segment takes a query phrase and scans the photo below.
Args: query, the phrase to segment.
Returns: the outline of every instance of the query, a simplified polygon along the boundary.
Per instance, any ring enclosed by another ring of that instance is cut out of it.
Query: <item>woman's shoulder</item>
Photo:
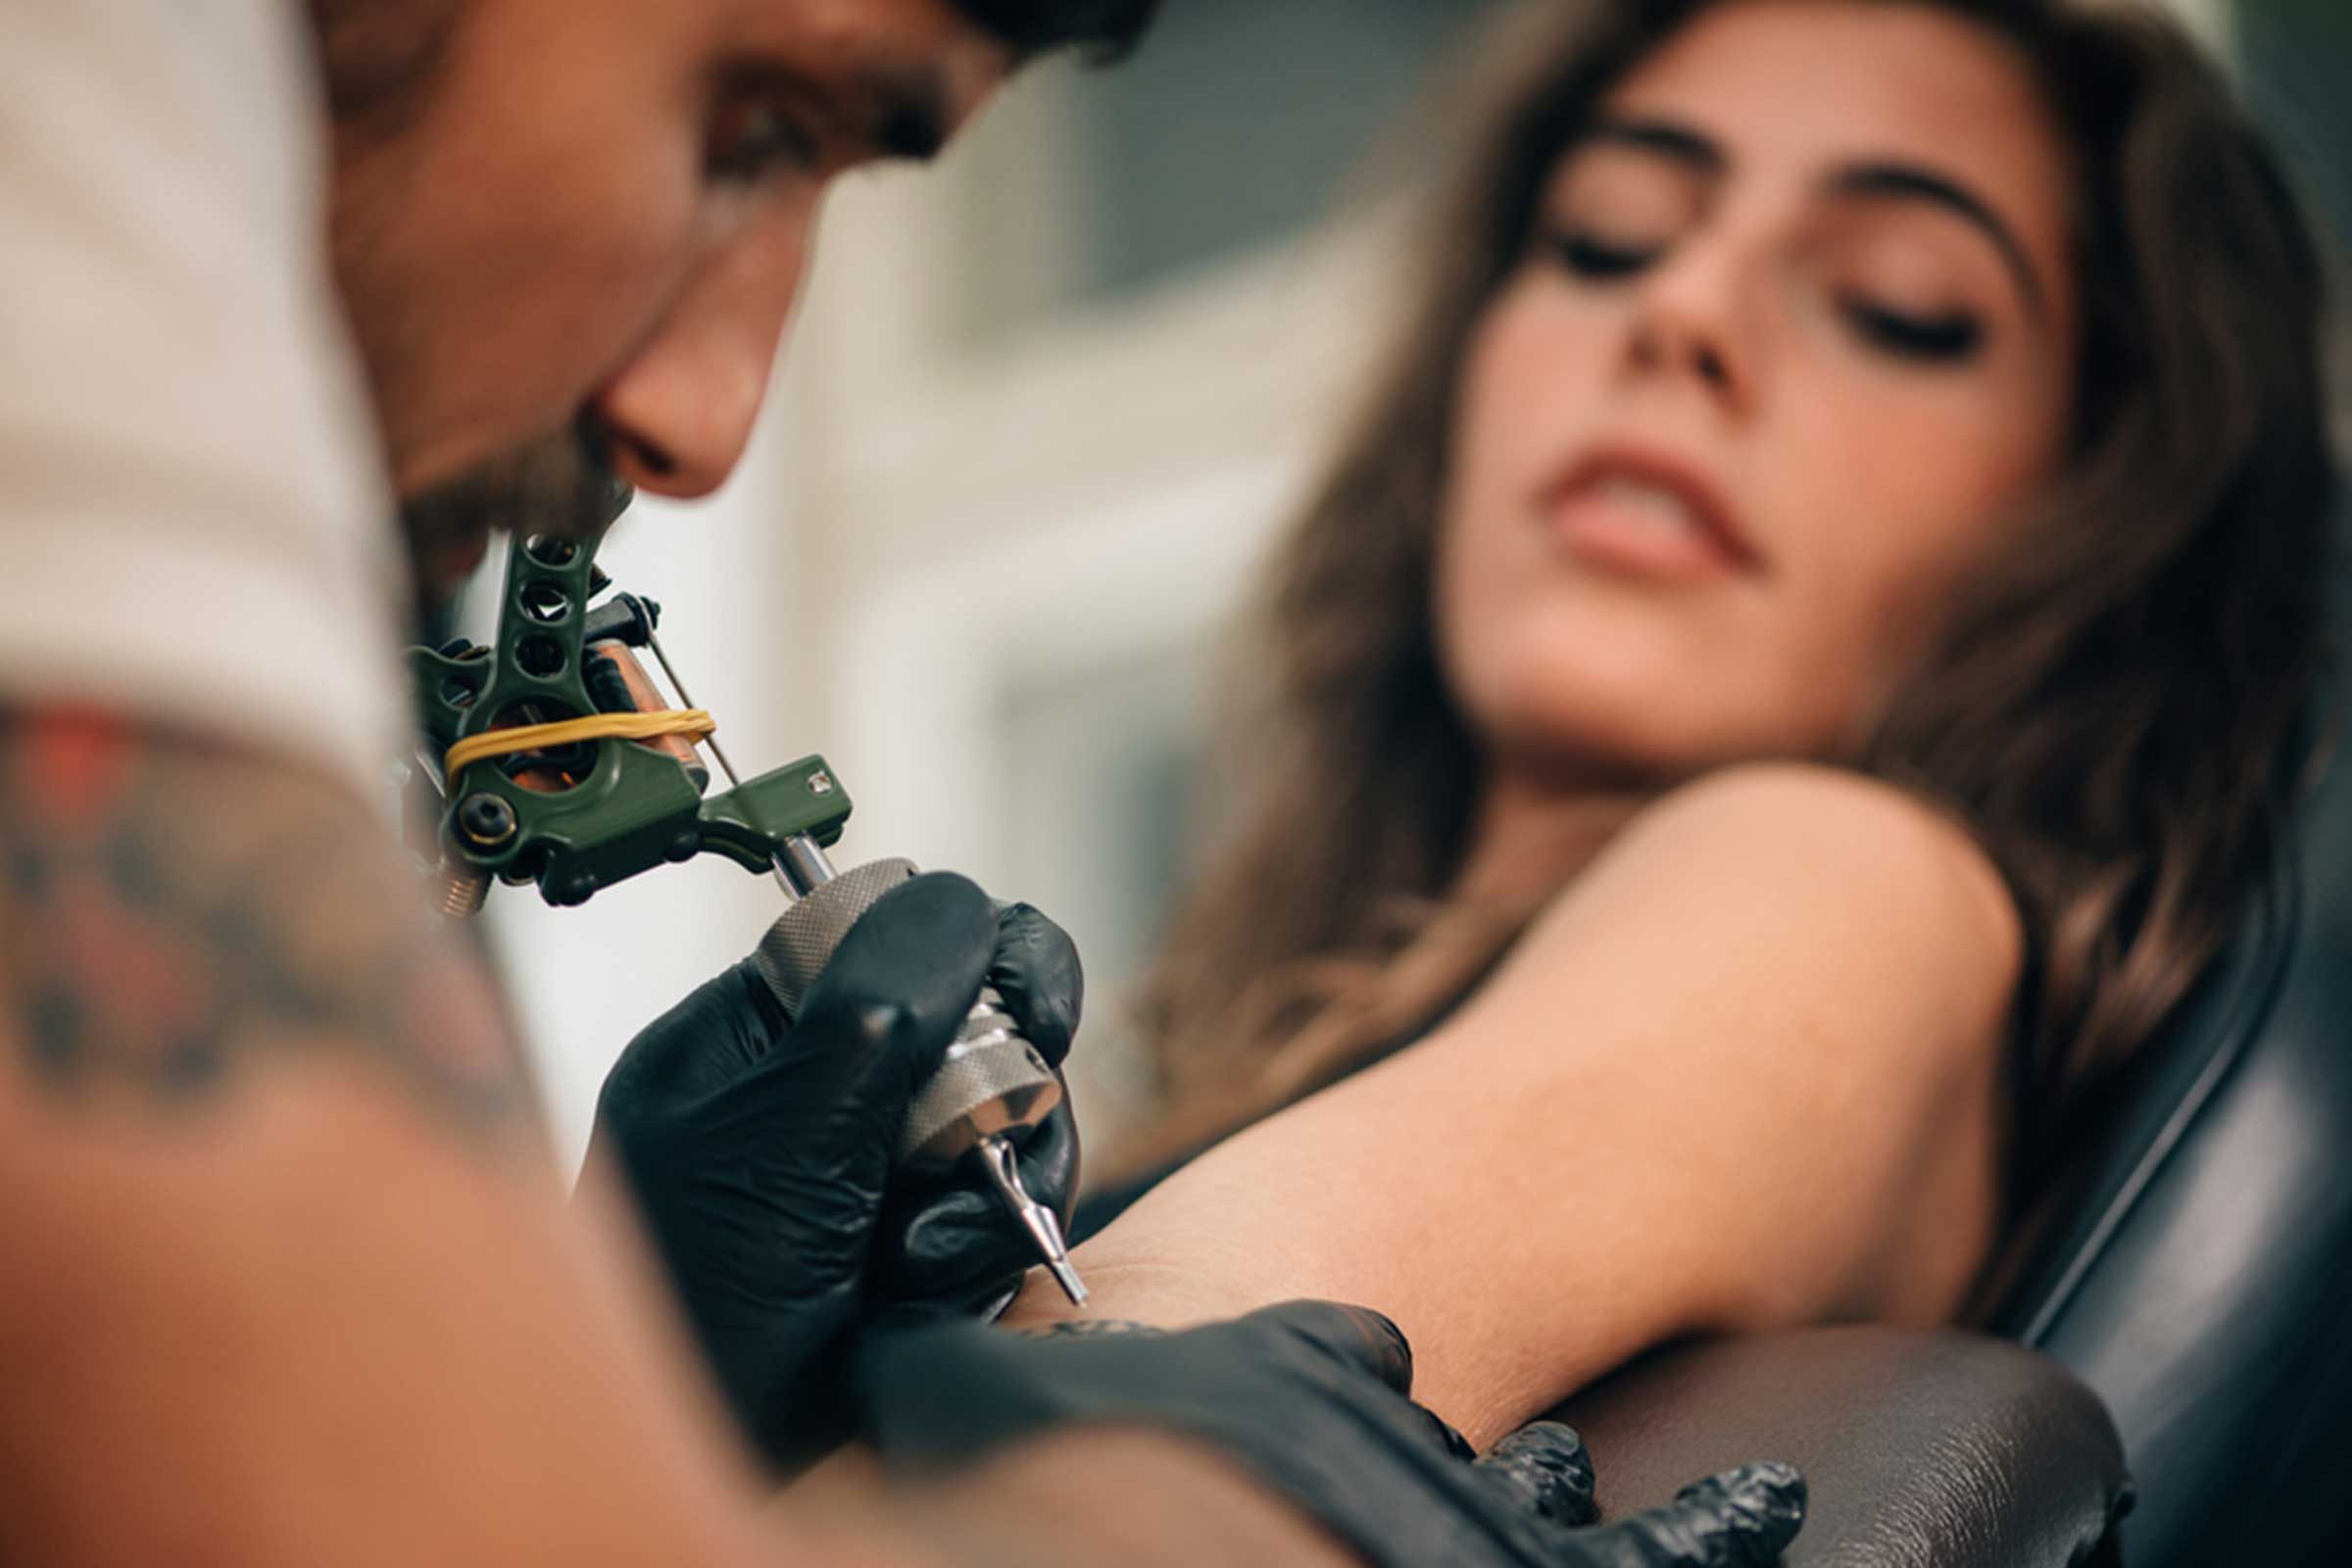
[[[1893,833],[1920,840],[1916,847],[1924,850],[1932,838],[1991,866],[1959,820],[1918,795],[1883,779],[1853,769],[1805,761],[1753,761],[1719,767],[1665,793],[1633,818],[1633,826],[1655,826],[1658,822],[1717,821],[1800,827],[1850,820],[1867,830]]]
[[[1821,894],[1841,905],[1894,903],[2014,950],[2021,941],[2016,904],[1990,855],[1960,819],[1925,799],[1886,781],[1849,769],[1800,762],[1759,762],[1721,768],[1666,794],[1634,817],[1609,853],[1633,860],[1705,863],[1716,895],[1737,891],[1739,877],[1756,878],[1751,891],[1762,898]]]
[[[1966,1034],[1998,1038],[2023,966],[2024,937],[2017,907],[1990,858],[1959,821],[1917,796],[1858,772],[1811,764],[1760,763],[1725,768],[1682,786],[1642,809],[1530,931],[1530,951],[1560,943],[1646,949],[1653,964],[1678,959],[1683,972],[1747,978],[1806,1011],[1834,994],[1848,1017],[1891,1023],[1930,1008],[1965,1014],[1986,1024]]]

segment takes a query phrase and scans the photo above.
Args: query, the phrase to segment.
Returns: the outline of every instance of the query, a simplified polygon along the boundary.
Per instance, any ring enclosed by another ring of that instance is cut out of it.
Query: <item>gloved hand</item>
[[[995,1317],[1009,1302],[1036,1256],[1014,1232],[992,1189],[961,1166],[956,1171],[924,1177],[901,1173],[887,1197],[868,1277],[868,1315],[909,1322],[948,1316]],[[1060,928],[1029,905],[1010,905],[999,910],[996,949],[987,976],[1027,1039],[1058,1073],[1074,1040],[1083,1008],[1084,979],[1076,948]],[[1080,1178],[1081,1144],[1065,1084],[1060,1104],[1019,1145],[1018,1161],[1023,1185],[1069,1229]]]
[[[893,1191],[895,1152],[909,1102],[941,1062],[984,984],[996,984],[1025,1034],[1056,1068],[1068,1050],[1082,1001],[1076,954],[1061,930],[1023,906],[1000,912],[969,880],[934,873],[890,891],[852,928],[791,1021],[749,959],[702,987],[628,1046],[603,1087],[589,1157],[610,1156],[624,1176],[723,1394],[757,1447],[780,1468],[796,1467],[838,1444],[846,1431],[840,1373],[861,1313],[907,1300],[949,1307],[1009,1295],[1032,1260],[1023,1237],[991,1206],[969,1169]],[[1024,1150],[1021,1174],[1039,1200],[1066,1215],[1075,1188],[1077,1138],[1064,1105]]]
[[[1803,1522],[1804,1480],[1786,1464],[1753,1464],[1688,1488],[1670,1506],[1595,1528],[1592,1464],[1575,1433],[1555,1423],[1534,1423],[1478,1459],[1461,1437],[1409,1398],[1412,1357],[1402,1335],[1380,1314],[1324,1302],[1293,1302],[1227,1323],[1171,1335],[1080,1321],[1054,1338],[1026,1338],[964,1324],[868,1334],[859,1345],[856,1385],[861,1430],[895,1471],[917,1475],[954,1469],[1041,1434],[1080,1424],[1152,1427],[1213,1446],[1380,1568],[1758,1568],[1775,1562]]]

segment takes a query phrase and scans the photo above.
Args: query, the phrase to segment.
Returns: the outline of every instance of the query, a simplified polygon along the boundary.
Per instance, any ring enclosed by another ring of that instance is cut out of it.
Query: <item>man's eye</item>
[[[1554,261],[1576,277],[1593,281],[1612,281],[1633,276],[1650,266],[1664,250],[1662,245],[1637,244],[1611,240],[1588,231],[1567,229],[1545,235],[1544,247]]]
[[[1858,297],[1848,295],[1839,302],[1844,315],[1864,341],[1893,356],[1933,365],[1953,365],[1972,359],[1982,345],[1985,333],[1982,321],[1963,311],[1935,315],[1917,315],[1892,310]]]
[[[783,173],[801,172],[815,168],[819,155],[818,139],[800,117],[772,102],[747,99],[734,102],[719,112],[710,133],[705,168],[711,177],[732,182],[753,183]]]

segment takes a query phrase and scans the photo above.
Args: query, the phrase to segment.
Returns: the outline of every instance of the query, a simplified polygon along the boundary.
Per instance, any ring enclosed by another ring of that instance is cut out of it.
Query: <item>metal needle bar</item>
[[[1002,1137],[993,1136],[982,1139],[974,1152],[1005,1206],[1027,1232],[1053,1277],[1073,1305],[1083,1307],[1090,1298],[1070,1259],[1067,1245],[1055,1215],[1037,1201],[1027,1191],[1020,1178],[1012,1145]]]
[[[647,627],[647,642],[683,707],[690,710],[698,707],[684,686],[656,634]],[[731,787],[740,787],[742,781],[713,734],[701,743],[708,747]]]
[[[681,707],[690,710],[698,707],[684,686],[651,625],[649,616],[647,643],[679,700]],[[772,858],[772,874],[789,901],[796,902],[809,890],[798,885],[780,856]],[[731,788],[740,789],[742,780],[713,734],[703,740]],[[822,861],[821,850],[816,857]]]

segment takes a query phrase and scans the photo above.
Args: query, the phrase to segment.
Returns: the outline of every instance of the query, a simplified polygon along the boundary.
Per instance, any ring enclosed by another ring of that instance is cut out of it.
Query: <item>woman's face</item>
[[[2003,544],[2001,517],[2055,474],[2071,421],[2077,305],[2069,262],[2071,171],[2065,144],[2021,57],[1997,34],[1932,7],[1845,0],[1733,0],[1704,13],[1605,96],[1594,126],[1550,172],[1525,262],[1487,310],[1466,356],[1441,529],[1436,608],[1442,656],[1455,696],[1500,768],[1571,780],[1596,773],[1673,779],[1737,760],[1828,754],[1859,733],[1936,634],[1960,578]]]

